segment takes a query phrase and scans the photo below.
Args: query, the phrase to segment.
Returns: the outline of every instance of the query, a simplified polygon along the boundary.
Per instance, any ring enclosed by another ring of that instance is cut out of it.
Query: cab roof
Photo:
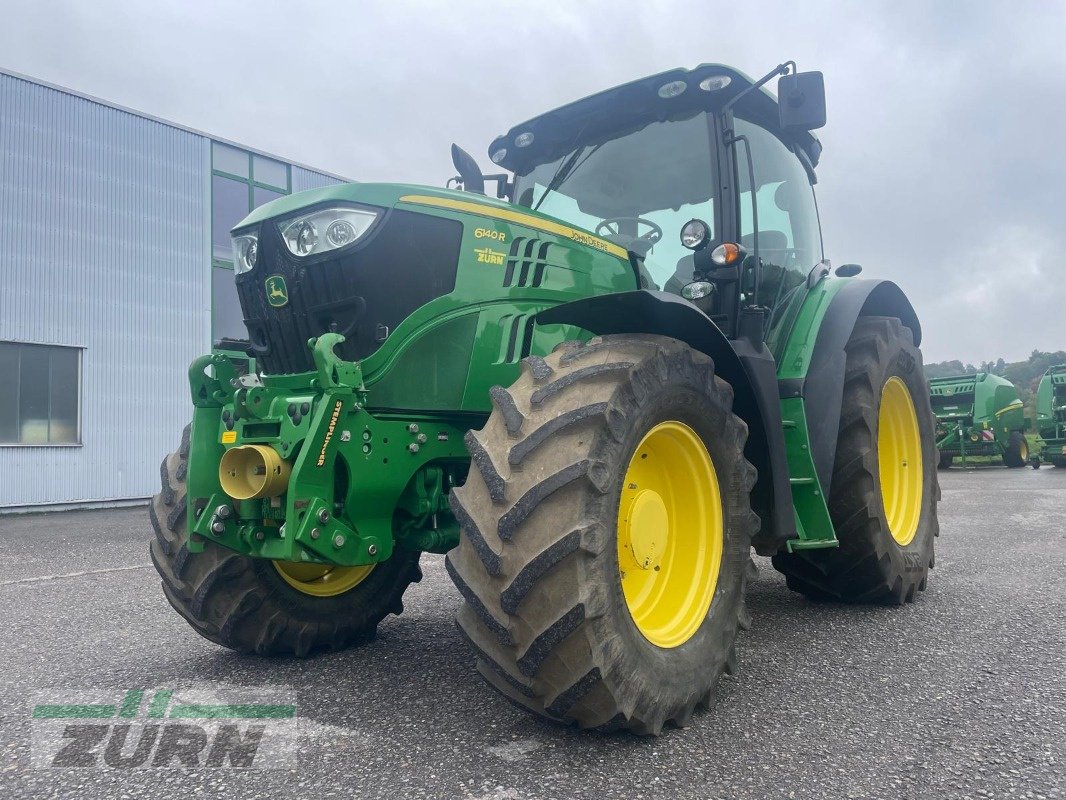
[[[488,152],[493,162],[513,172],[523,172],[535,165],[556,160],[571,151],[578,143],[593,144],[626,133],[638,130],[653,122],[687,117],[725,104],[755,83],[750,77],[734,68],[719,64],[703,64],[691,70],[679,68],[653,75],[602,91],[545,113],[515,126],[492,142]],[[777,98],[764,87],[740,100],[736,107],[741,116],[770,130],[787,143],[796,144],[806,153],[812,167],[817,165],[822,147],[816,136],[807,131],[783,131],[779,123]],[[700,81],[713,76],[724,76],[730,79],[728,86],[716,91],[707,91],[699,88]],[[685,90],[676,96],[664,98],[657,93],[661,87],[679,81],[685,83]],[[532,134],[532,142],[524,147],[516,146],[516,138],[524,134]]]

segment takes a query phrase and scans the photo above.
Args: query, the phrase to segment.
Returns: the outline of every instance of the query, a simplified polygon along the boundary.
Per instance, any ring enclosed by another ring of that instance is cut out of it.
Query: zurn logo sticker
[[[90,768],[120,770],[159,768],[295,769],[298,747],[295,692],[287,688],[254,689],[209,687],[179,690],[165,689],[138,689],[36,690],[31,707],[32,757],[34,768]]]

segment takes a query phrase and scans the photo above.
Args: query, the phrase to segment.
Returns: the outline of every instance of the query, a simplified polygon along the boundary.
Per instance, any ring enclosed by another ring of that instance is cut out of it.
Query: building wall
[[[291,171],[292,193],[333,185],[339,182],[336,178],[301,167],[293,165]]]
[[[0,446],[0,508],[141,498],[158,490],[158,465],[163,454],[173,449],[190,415],[186,369],[191,360],[209,349],[211,334],[210,188],[210,139],[192,132],[0,72],[0,340],[77,346],[81,348],[81,446]],[[293,190],[338,180],[293,166]]]

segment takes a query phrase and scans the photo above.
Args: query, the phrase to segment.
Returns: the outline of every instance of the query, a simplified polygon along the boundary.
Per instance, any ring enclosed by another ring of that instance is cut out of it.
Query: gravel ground
[[[166,604],[147,556],[148,528],[143,509],[0,517],[0,612],[7,621],[0,685],[0,797],[105,797],[150,796],[458,798],[824,798],[1063,797],[1066,792],[1066,531],[1066,470],[985,470],[942,473],[941,537],[928,591],[906,608],[820,606],[791,593],[764,559],[749,592],[755,626],[739,642],[739,674],[725,681],[714,709],[656,739],[595,735],[540,724],[492,693],[477,676],[452,621],[459,600],[437,556],[424,557],[425,580],[406,595],[407,613],[383,622],[376,642],[359,649],[298,662],[235,655],[199,638]],[[31,691],[38,689],[183,687],[210,681],[236,687],[291,686],[298,694],[299,734],[297,769],[33,769],[30,741]]]

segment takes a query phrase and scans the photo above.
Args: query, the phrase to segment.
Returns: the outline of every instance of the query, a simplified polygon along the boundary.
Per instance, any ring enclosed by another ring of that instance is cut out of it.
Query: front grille
[[[237,288],[251,342],[250,349],[262,371],[269,374],[301,373],[315,368],[307,340],[327,332],[338,332],[347,338],[335,351],[343,358],[354,362],[375,352],[400,322],[422,305],[454,290],[463,227],[458,221],[401,210],[389,210],[355,247],[303,260],[289,254],[274,220],[261,224],[257,265],[252,271],[236,276]],[[286,280],[287,304],[277,308],[269,303],[266,284],[269,277],[281,275]]]

